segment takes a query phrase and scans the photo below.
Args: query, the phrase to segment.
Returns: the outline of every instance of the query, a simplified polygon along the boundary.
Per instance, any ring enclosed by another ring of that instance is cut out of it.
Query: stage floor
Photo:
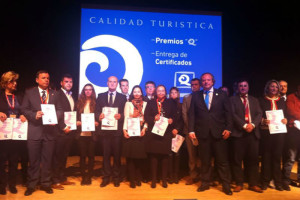
[[[8,190],[6,195],[0,195],[0,200],[24,200],[22,199],[31,200],[29,199],[38,200],[105,200],[178,200],[189,200],[193,199],[218,200],[224,200],[228,199],[239,200],[298,200],[300,197],[300,188],[292,187],[291,185],[291,191],[286,191],[280,192],[273,189],[268,189],[261,194],[250,191],[246,189],[247,187],[239,193],[235,193],[231,196],[225,195],[221,190],[221,186],[213,187],[209,190],[201,193],[196,191],[199,185],[191,185],[189,186],[185,185],[185,177],[181,180],[179,184],[169,184],[167,188],[163,188],[159,183],[155,189],[150,188],[150,183],[143,183],[142,186],[134,189],[130,188],[128,182],[122,182],[118,188],[114,187],[112,183],[104,188],[100,188],[101,178],[100,176],[93,176],[92,185],[88,186],[80,186],[81,177],[69,177],[68,180],[76,182],[76,186],[65,186],[65,190],[54,190],[54,194],[47,194],[43,191],[37,190],[29,197],[24,197],[25,188],[20,185],[17,186],[18,192],[17,194],[11,194]],[[78,166],[79,156],[73,156],[68,158],[68,167],[70,168]],[[96,161],[95,168],[99,168],[101,164],[101,157],[96,157]],[[296,171],[296,165],[294,165],[293,172],[293,176]]]

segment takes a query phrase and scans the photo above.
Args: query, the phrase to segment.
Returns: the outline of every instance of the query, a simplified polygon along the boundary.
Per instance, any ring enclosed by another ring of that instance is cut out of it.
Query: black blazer
[[[245,119],[245,110],[244,105],[240,97],[241,96],[232,96],[230,99],[231,104],[232,108],[233,120],[233,128],[231,136],[236,137],[242,137],[244,133],[245,134],[249,134],[242,127],[246,124]],[[259,127],[262,117],[262,111],[260,107],[260,105],[258,101],[255,97],[248,95],[249,106],[250,110],[251,117],[251,121],[255,126],[254,132],[257,139],[261,138],[260,137]]]
[[[148,130],[146,134],[146,151],[149,153],[167,154],[171,153],[171,148],[172,138],[173,136],[171,132],[175,127],[177,112],[176,113],[177,110],[176,105],[174,101],[170,99],[165,99],[163,103],[162,102],[162,107],[165,113],[164,117],[173,119],[173,123],[169,125],[168,126],[164,136],[160,136],[153,133],[152,132],[153,127],[155,122],[154,119],[158,112],[157,104],[156,99],[153,99],[148,102],[146,107],[144,116],[145,120],[148,125]]]
[[[221,91],[214,89],[210,110],[206,106],[203,95],[203,91],[194,92],[192,95],[191,103],[188,116],[189,116],[189,132],[195,132],[197,138],[204,139],[208,138],[210,132],[214,138],[218,139],[222,139],[222,131],[227,130],[232,131],[232,118],[231,107],[229,99],[226,94]]]
[[[41,101],[39,92],[38,87],[33,87],[35,88],[28,89],[26,92],[22,103],[21,110],[24,115],[27,119],[29,123],[28,126],[28,140],[39,140],[43,139],[50,140],[55,140],[58,132],[58,126],[44,125],[42,124],[42,120],[41,118],[37,120],[36,115],[37,111],[41,111]],[[58,122],[63,118],[63,112],[60,101],[59,100],[59,96],[57,92],[51,89],[49,89],[49,97],[48,104],[54,104],[55,106]]]
[[[114,102],[112,107],[114,107],[118,108],[118,112],[121,116],[121,117],[118,121],[118,130],[114,131],[105,130],[101,130],[101,121],[99,121],[99,117],[102,112],[102,108],[104,107],[108,107],[109,106],[108,101],[108,92],[104,92],[106,93],[99,93],[96,102],[95,117],[97,122],[98,120],[99,124],[99,132],[104,134],[107,133],[112,132],[116,133],[117,136],[122,136],[123,134],[123,128],[124,114],[124,110],[125,104],[127,101],[126,96],[122,94],[117,92],[116,95]]]

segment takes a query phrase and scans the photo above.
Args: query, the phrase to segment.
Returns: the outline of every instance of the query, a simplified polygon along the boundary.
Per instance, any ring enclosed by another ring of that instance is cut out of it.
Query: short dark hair
[[[145,87],[147,84],[153,84],[155,88],[156,86],[155,82],[151,81],[148,81],[145,83]]]
[[[192,82],[195,81],[199,81],[198,82],[200,86],[200,79],[198,78],[194,78],[190,81]]]
[[[48,71],[44,70],[39,70],[36,74],[36,78],[39,78],[39,75],[43,73],[45,73],[49,74]]]
[[[237,85],[242,82],[247,82],[249,86],[249,81],[245,78],[241,78],[239,79],[238,79],[236,83],[237,83]]]
[[[61,79],[62,82],[64,79],[64,78],[68,78],[73,79],[73,77],[69,74],[64,74]]]
[[[126,79],[120,79],[119,82],[119,86],[121,86],[121,82],[125,82],[129,83],[130,82]]]

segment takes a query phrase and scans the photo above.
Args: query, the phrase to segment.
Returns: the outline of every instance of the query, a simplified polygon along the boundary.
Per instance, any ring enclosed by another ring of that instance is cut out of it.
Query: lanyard
[[[7,95],[8,94],[5,94],[6,96],[7,101],[9,106],[13,111],[15,107],[15,97],[13,93],[12,97],[12,104],[11,104]]]
[[[158,101],[158,99],[155,101],[157,101],[158,113],[160,115],[161,115],[162,103],[163,103],[165,99],[165,98],[161,100],[163,101]]]
[[[47,104],[48,99],[49,95],[49,92],[47,88],[47,95],[45,101],[43,101],[42,97],[40,97],[42,104]]]

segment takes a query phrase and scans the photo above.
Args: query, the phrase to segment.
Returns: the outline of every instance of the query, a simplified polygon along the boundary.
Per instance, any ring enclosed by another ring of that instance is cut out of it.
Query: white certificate
[[[140,118],[128,118],[127,121],[127,131],[129,136],[131,137],[135,136],[139,136],[141,135],[140,124]]]
[[[8,140],[12,139],[12,134],[13,122],[13,118],[7,118],[3,123],[0,119],[0,140]]]
[[[284,118],[283,110],[273,110],[269,111],[266,111],[266,116],[268,120],[270,120],[269,128],[270,134],[285,133],[287,133],[287,130],[286,125],[281,122],[282,118],[283,120]]]
[[[94,113],[82,113],[81,116],[81,122],[82,132],[91,131],[95,131],[95,118]]]
[[[110,107],[103,107],[102,112],[104,115],[104,119],[102,119],[102,125],[112,127],[116,126],[115,125],[116,122],[117,124],[117,121],[114,116],[116,115],[114,114],[118,114],[118,108]]]
[[[56,113],[55,106],[54,104],[41,104],[41,110],[43,113],[42,117],[43,125],[56,124],[57,124],[57,117]]]
[[[157,121],[155,123],[152,130],[152,133],[162,136],[164,136],[166,130],[168,126],[168,118],[167,118],[160,116],[160,119]]]
[[[23,122],[22,123],[20,119],[16,118],[13,121],[13,122],[12,139],[15,140],[27,140],[28,126],[28,121]]]
[[[70,126],[70,130],[75,130],[77,129],[76,120],[77,120],[76,117],[77,117],[76,115],[76,111],[72,111],[74,112],[64,112],[64,123],[68,126]]]
[[[177,133],[176,137],[172,138],[172,145],[171,150],[176,153],[177,153],[182,145],[182,144],[185,139],[185,138],[178,134]]]

